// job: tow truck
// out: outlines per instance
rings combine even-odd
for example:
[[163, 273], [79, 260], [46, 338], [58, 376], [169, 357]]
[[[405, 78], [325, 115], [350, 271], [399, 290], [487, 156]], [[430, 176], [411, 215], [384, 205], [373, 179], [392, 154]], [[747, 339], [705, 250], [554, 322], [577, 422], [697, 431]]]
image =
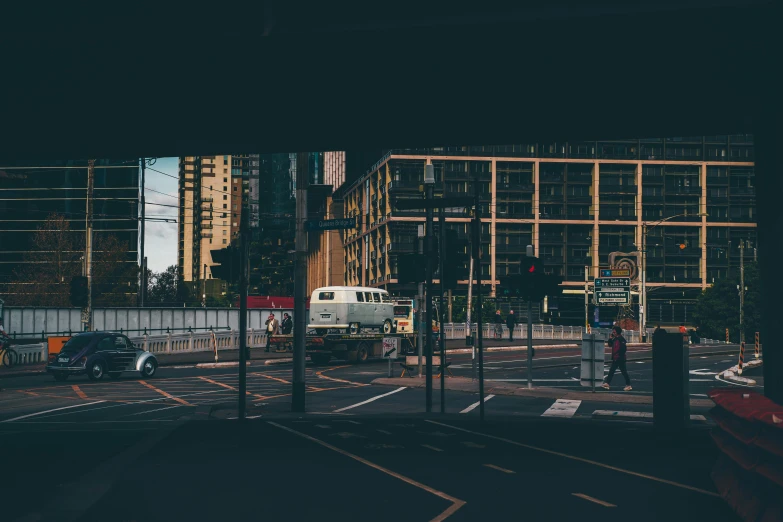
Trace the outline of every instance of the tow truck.
[[[362, 364], [372, 357], [377, 357], [381, 355], [383, 337], [400, 337], [400, 355], [416, 353], [416, 332], [385, 334], [381, 332], [366, 332], [357, 334], [335, 333], [307, 333], [306, 338], [306, 353], [314, 365], [325, 365], [333, 358], [342, 359], [353, 363]], [[271, 335], [268, 341], [270, 346], [283, 347], [293, 350], [294, 338], [292, 334], [284, 335]]]

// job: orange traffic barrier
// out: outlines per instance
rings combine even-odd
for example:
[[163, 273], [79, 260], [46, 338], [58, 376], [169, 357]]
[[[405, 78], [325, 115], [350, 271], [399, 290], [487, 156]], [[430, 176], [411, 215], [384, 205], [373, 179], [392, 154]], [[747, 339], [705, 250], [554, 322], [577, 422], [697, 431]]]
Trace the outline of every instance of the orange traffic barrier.
[[51, 336], [47, 338], [48, 350], [48, 354], [51, 356], [59, 353], [66, 342], [72, 338], [69, 336]]
[[759, 336], [759, 332], [755, 332], [755, 357], [757, 360], [760, 356], [760, 349]]
[[744, 355], [745, 343], [746, 342], [742, 341], [740, 347], [740, 352], [738, 366], [738, 374], [741, 375], [742, 373], [743, 364], [744, 360]]
[[730, 341], [729, 333], [729, 329], [727, 328], [725, 329], [726, 339], [726, 343], [729, 343]]

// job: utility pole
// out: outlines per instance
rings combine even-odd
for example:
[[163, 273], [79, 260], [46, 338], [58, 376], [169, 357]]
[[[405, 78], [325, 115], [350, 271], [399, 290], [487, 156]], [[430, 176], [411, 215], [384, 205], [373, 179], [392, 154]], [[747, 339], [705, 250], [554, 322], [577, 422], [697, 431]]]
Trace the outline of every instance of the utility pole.
[[[532, 389], [532, 361], [533, 357], [532, 336], [532, 302], [529, 298], [527, 301], [527, 379], [528, 389]], [[527, 257], [535, 257], [534, 245], [527, 245], [526, 250]]]
[[584, 289], [585, 293], [584, 305], [585, 313], [585, 333], [587, 333], [589, 328], [588, 309], [589, 311], [589, 266], [585, 265], [585, 285]]
[[[418, 284], [417, 307], [417, 314], [418, 334], [417, 342], [418, 364], [418, 375], [420, 379], [424, 375], [423, 370], [424, 331], [424, 284], [420, 282]], [[424, 227], [420, 224], [418, 227], [418, 253], [424, 255]]]
[[82, 310], [83, 331], [90, 331], [92, 324], [92, 267], [93, 245], [93, 198], [94, 176], [94, 159], [89, 159], [88, 164], [87, 191], [86, 212], [86, 226], [84, 275], [87, 277], [88, 299], [87, 309]]
[[439, 255], [440, 292], [439, 337], [439, 346], [441, 366], [440, 371], [440, 379], [441, 391], [440, 395], [441, 403], [441, 413], [445, 413], [445, 350], [444, 327], [443, 315], [444, 307], [443, 305], [445, 292], [444, 285], [444, 258], [446, 250], [445, 239], [445, 211], [444, 207], [439, 207]]
[[[483, 421], [485, 413], [484, 396], [484, 383], [482, 314], [483, 310], [481, 284], [482, 277], [481, 268], [481, 217], [480, 194], [478, 173], [474, 173], [475, 214], [474, 221], [474, 244], [472, 248], [473, 255], [476, 259], [477, 285], [477, 341], [479, 376], [480, 414], [480, 420]], [[473, 277], [473, 273], [471, 271], [471, 281]]]
[[[433, 287], [432, 283], [433, 275], [433, 271], [432, 254], [434, 253], [433, 234], [433, 210], [431, 207], [426, 209], [426, 256], [427, 254], [425, 283], [426, 289], [425, 331], [426, 339], [426, 412], [430, 413], [432, 409], [432, 357], [433, 353], [432, 330], [432, 303]], [[425, 175], [424, 179], [425, 189], [425, 199], [432, 201], [434, 194], [434, 168], [432, 164], [425, 165]]]
[[642, 224], [642, 256], [641, 291], [640, 314], [640, 337], [644, 343], [645, 342], [647, 329], [646, 328], [647, 309], [646, 288], [646, 276], [647, 254], [647, 225], [644, 221]]
[[140, 307], [144, 307], [147, 287], [146, 259], [145, 256], [145, 205], [145, 158], [141, 158], [141, 186], [140, 203], [141, 207], [140, 244], [140, 258], [142, 262], [142, 269], [140, 281], [139, 304]]
[[740, 343], [743, 343], [745, 340], [744, 329], [744, 295], [745, 291], [744, 282], [744, 249], [745, 241], [744, 239], [740, 241], [740, 290], [739, 294], [740, 298]]
[[298, 153], [296, 173], [296, 223], [295, 246], [294, 331], [293, 375], [292, 384], [292, 412], [305, 412], [305, 385], [306, 327], [307, 323], [305, 305], [307, 297], [307, 236], [305, 230], [305, 224], [307, 217], [307, 200], [308, 174], [307, 169], [308, 161], [305, 153]]
[[[245, 419], [246, 405], [246, 376], [247, 368], [246, 364], [247, 352], [247, 305], [249, 264], [248, 260], [249, 252], [249, 243], [248, 239], [249, 231], [249, 205], [245, 204], [246, 198], [244, 192], [245, 188], [243, 183], [240, 203], [241, 209], [239, 234], [240, 238], [239, 253], [240, 257], [239, 298], [239, 349], [238, 412], [238, 418], [241, 422]], [[204, 280], [206, 286], [206, 264], [205, 266]]]

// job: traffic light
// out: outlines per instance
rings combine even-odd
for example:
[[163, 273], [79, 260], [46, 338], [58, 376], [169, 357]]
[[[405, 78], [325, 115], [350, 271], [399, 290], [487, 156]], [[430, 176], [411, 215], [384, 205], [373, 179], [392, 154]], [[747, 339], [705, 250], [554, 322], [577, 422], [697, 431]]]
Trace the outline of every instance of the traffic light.
[[399, 283], [417, 283], [425, 281], [426, 273], [426, 264], [427, 256], [423, 254], [413, 253], [407, 254], [399, 254], [397, 257], [397, 279]]
[[445, 233], [444, 260], [443, 272], [442, 276], [444, 289], [457, 289], [457, 282], [460, 278], [465, 279], [469, 278], [465, 267], [470, 258], [468, 251], [469, 246], [467, 241], [460, 238], [455, 230], [447, 229]]
[[87, 307], [89, 299], [88, 278], [85, 276], [77, 276], [72, 278], [70, 289], [70, 302], [72, 306], [83, 308]]
[[498, 296], [503, 297], [516, 298], [528, 301], [540, 301], [546, 296], [552, 296], [561, 293], [559, 286], [564, 278], [553, 274], [546, 274], [542, 263], [537, 257], [523, 256], [520, 263], [520, 273], [501, 278]]
[[212, 258], [213, 262], [220, 264], [211, 266], [211, 271], [213, 278], [220, 279], [232, 284], [239, 282], [240, 276], [240, 252], [238, 248], [230, 244], [227, 248], [211, 251]]

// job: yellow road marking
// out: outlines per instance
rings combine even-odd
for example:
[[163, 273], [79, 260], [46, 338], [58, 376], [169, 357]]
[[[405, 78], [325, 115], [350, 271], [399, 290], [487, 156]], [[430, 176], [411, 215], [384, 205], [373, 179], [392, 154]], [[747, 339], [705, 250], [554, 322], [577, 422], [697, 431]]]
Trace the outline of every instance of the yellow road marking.
[[445, 520], [459, 509], [467, 503], [465, 501], [458, 499], [438, 490], [376, 464], [358, 456], [336, 447], [330, 444], [305, 434], [273, 422], [269, 422], [269, 424], [302, 437], [357, 461], [368, 466], [400, 480], [410, 485], [426, 491], [447, 501], [452, 502], [451, 506], [430, 521], [431, 522], [441, 522]]
[[508, 443], [514, 445], [537, 451], [589, 464], [634, 476], [670, 485], [714, 497], [720, 498], [720, 494], [691, 486], [645, 474], [624, 469], [588, 459], [567, 454], [514, 441], [509, 439], [474, 431], [427, 419], [424, 420], [426, 422], [468, 433]]
[[572, 495], [581, 498], [601, 505], [607, 507], [617, 507], [616, 505], [603, 501], [600, 500], [581, 493], [572, 493]]
[[329, 368], [316, 372], [316, 376], [319, 378], [325, 379], [337, 382], [340, 382], [357, 386], [369, 386], [369, 384], [355, 382], [336, 378], [324, 375], [325, 372], [334, 370], [344, 368], [351, 366], [352, 365], [343, 365]]
[[425, 444], [421, 444], [421, 446], [426, 448], [438, 452], [442, 452], [445, 450], [429, 445]]
[[493, 469], [509, 474], [515, 474], [515, 472], [492, 464], [484, 464], [484, 466]]
[[251, 375], [259, 376], [276, 381], [286, 384], [291, 384], [291, 382], [280, 378], [275, 377], [262, 373], [251, 373]]
[[[213, 380], [203, 376], [199, 376], [199, 378], [207, 382], [238, 392], [239, 390], [236, 388], [221, 382]], [[265, 397], [261, 395], [256, 394], [246, 391], [246, 395], [251, 395], [256, 397], [260, 399], [264, 399]]]
[[88, 396], [82, 391], [78, 385], [72, 385], [72, 388], [80, 398], [84, 399], [88, 399]]
[[175, 397], [168, 393], [147, 383], [146, 381], [140, 380], [139, 383], [155, 391], [168, 398], [187, 406], [194, 406], [181, 398]]

